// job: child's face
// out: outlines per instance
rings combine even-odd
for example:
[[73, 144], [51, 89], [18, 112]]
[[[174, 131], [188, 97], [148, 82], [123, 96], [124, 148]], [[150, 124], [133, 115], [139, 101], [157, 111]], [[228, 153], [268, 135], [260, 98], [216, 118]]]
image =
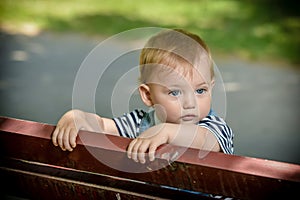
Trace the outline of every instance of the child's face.
[[200, 71], [193, 69], [192, 73], [187, 75], [182, 72], [175, 69], [171, 71], [169, 70], [163, 70], [159, 69], [154, 77], [151, 78], [151, 82], [148, 84], [150, 97], [153, 105], [156, 110], [157, 116], [160, 120], [164, 122], [180, 124], [181, 123], [196, 123], [201, 120], [208, 115], [211, 105], [211, 92], [213, 85], [213, 80], [211, 80], [210, 73], [209, 69]]

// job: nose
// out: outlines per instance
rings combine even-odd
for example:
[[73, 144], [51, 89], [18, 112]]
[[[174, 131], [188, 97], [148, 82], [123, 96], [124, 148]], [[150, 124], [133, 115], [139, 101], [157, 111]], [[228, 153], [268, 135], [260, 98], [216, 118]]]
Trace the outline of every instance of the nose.
[[182, 105], [184, 109], [194, 109], [196, 107], [196, 103], [195, 96], [192, 94], [188, 94], [184, 95], [184, 96], [182, 100]]

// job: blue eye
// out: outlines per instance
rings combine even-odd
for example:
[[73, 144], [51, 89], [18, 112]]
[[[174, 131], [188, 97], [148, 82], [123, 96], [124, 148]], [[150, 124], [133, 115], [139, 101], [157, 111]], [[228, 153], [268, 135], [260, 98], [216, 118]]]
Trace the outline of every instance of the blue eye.
[[198, 94], [202, 94], [207, 90], [203, 89], [197, 89], [196, 92]]
[[179, 96], [181, 94], [180, 90], [173, 90], [168, 93], [168, 94], [175, 97]]

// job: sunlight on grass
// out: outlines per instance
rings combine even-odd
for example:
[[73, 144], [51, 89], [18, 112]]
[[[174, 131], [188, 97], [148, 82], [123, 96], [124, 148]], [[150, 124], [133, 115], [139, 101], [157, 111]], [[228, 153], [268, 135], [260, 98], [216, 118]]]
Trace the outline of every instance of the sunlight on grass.
[[183, 28], [201, 35], [216, 53], [243, 57], [250, 59], [266, 59], [281, 58], [295, 63], [299, 63], [298, 52], [299, 54], [299, 34], [300, 26], [299, 17], [293, 15], [289, 16], [282, 15], [278, 12], [265, 4], [251, 3], [242, 1], [230, 0], [204, 0], [200, 1], [186, 0], [153, 0], [149, 1], [121, 0], [53, 0], [49, 1], [33, 0], [2, 0], [0, 3], [0, 28], [7, 31], [24, 33], [24, 29], [29, 23], [37, 35], [41, 31], [50, 31], [77, 32], [86, 34], [110, 36], [129, 29], [150, 26], [156, 26], [170, 28]]

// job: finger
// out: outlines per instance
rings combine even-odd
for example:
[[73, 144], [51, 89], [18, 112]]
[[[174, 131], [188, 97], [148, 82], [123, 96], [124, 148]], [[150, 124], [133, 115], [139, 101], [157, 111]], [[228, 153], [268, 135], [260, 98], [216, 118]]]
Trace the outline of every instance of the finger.
[[65, 150], [63, 143], [64, 129], [61, 129], [59, 132], [57, 137], [58, 145], [62, 150]]
[[69, 138], [71, 146], [73, 148], [77, 147], [76, 146], [76, 138], [78, 134], [78, 131], [77, 130], [72, 128], [70, 132], [70, 137], [69, 135], [70, 139]]
[[145, 153], [147, 150], [149, 146], [149, 142], [148, 141], [145, 141], [141, 142], [141, 143], [137, 151], [137, 156], [140, 163], [144, 163], [146, 162], [145, 157]]
[[131, 160], [132, 154], [132, 150], [134, 146], [137, 141], [137, 139], [135, 139], [131, 141], [127, 149], [127, 154], [128, 158], [130, 158]]
[[138, 155], [138, 150], [142, 141], [141, 140], [137, 140], [137, 141], [132, 148], [131, 157], [134, 161], [138, 162], [137, 153]]
[[149, 158], [150, 161], [154, 161], [155, 159], [155, 154], [157, 147], [157, 145], [153, 144], [151, 146], [150, 144], [149, 150], [149, 154], [148, 152]]
[[59, 131], [59, 127], [56, 127], [52, 135], [52, 143], [56, 146], [58, 146], [57, 138]]
[[145, 157], [145, 153], [141, 152], [139, 153], [137, 153], [137, 158], [140, 163], [144, 164], [146, 162]]
[[71, 129], [69, 128], [68, 127], [64, 134], [63, 139], [63, 144], [65, 149], [69, 151], [72, 151], [73, 149], [70, 145], [70, 139], [69, 141], [70, 137], [70, 133]]

